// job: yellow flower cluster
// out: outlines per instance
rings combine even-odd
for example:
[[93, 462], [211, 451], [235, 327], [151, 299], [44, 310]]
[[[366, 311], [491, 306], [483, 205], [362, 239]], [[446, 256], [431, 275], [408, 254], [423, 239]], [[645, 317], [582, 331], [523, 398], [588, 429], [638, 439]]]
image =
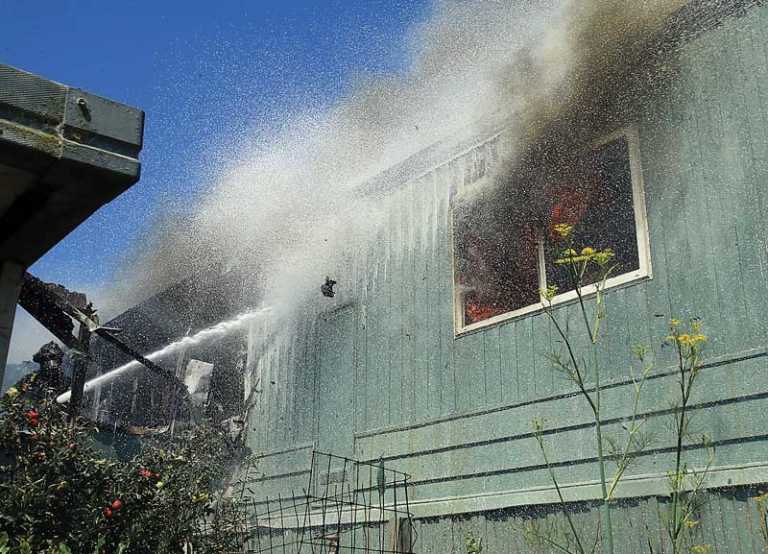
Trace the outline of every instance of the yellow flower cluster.
[[592, 258], [598, 265], [603, 266], [607, 264], [614, 256], [614, 252], [609, 247], [600, 251], [596, 252], [592, 255]]
[[571, 234], [573, 230], [573, 226], [568, 224], [557, 224], [553, 226], [554, 231], [562, 238], [568, 238]]
[[687, 528], [692, 529], [699, 525], [700, 521], [692, 519], [687, 517], [686, 519], [685, 517], [684, 523]]
[[572, 248], [565, 249], [562, 253], [561, 257], [555, 260], [555, 264], [569, 264], [593, 261], [602, 267], [609, 262], [614, 256], [612, 249], [608, 248], [601, 250], [596, 250], [589, 246], [582, 248], [580, 255]]
[[711, 552], [711, 545], [707, 544], [700, 544], [698, 545], [694, 545], [690, 547], [690, 552], [693, 554], [707, 554]]
[[548, 285], [546, 289], [540, 289], [540, 296], [545, 300], [552, 300], [556, 296], [558, 289], [557, 285]]
[[679, 344], [691, 347], [703, 342], [707, 340], [706, 336], [702, 334], [688, 335], [690, 334], [680, 334], [671, 338], [679, 343]]
[[681, 321], [677, 319], [672, 319], [670, 322], [670, 330], [673, 333], [666, 337], [667, 342], [677, 343], [678, 345], [693, 348], [707, 341], [707, 336], [701, 333], [701, 322], [697, 320], [692, 320], [690, 326], [690, 333], [680, 333]]

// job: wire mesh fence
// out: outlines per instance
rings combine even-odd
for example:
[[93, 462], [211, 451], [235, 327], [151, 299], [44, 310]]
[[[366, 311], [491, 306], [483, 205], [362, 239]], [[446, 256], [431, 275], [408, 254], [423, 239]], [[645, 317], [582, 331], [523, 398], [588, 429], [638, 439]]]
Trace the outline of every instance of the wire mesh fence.
[[250, 553], [313, 554], [332, 554], [352, 552], [387, 554], [412, 554], [416, 539], [410, 508], [410, 476], [385, 466], [383, 461], [364, 462], [345, 457], [312, 450], [307, 486], [269, 496], [259, 497], [260, 484], [270, 477], [264, 476], [248, 480], [249, 489], [255, 492], [253, 497], [239, 504], [238, 515], [226, 514], [228, 525], [218, 527], [241, 537], [242, 552]]

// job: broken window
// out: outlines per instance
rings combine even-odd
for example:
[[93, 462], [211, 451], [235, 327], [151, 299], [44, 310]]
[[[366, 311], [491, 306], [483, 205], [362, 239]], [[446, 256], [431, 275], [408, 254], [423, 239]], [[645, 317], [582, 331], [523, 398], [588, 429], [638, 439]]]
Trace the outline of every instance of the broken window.
[[[574, 243], [599, 249], [610, 247], [616, 254], [617, 267], [607, 285], [611, 286], [648, 274], [644, 218], [639, 175], [633, 174], [635, 138], [624, 133], [552, 167], [529, 172], [515, 177], [513, 186], [464, 191], [454, 202], [454, 239], [457, 330], [466, 330], [487, 321], [529, 312], [540, 307], [539, 290], [555, 284], [560, 292], [555, 301], [567, 299], [573, 286], [564, 268], [553, 263], [560, 255], [554, 225], [567, 224], [574, 226]], [[596, 275], [585, 275], [585, 283], [594, 282]]]

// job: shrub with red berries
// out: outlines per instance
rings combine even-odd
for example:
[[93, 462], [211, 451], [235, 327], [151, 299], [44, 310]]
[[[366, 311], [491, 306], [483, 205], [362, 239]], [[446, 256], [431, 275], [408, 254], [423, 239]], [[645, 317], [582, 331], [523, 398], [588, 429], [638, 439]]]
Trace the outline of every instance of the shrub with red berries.
[[211, 544], [213, 535], [222, 540], [232, 533], [202, 533], [202, 525], [210, 526], [212, 514], [222, 500], [217, 487], [225, 477], [227, 464], [235, 455], [225, 434], [216, 428], [203, 426], [179, 433], [173, 438], [144, 443], [139, 454], [129, 461], [121, 461], [109, 456], [95, 440], [97, 428], [86, 421], [68, 422], [64, 410], [51, 399], [28, 399], [15, 388], [0, 399], [0, 552], [38, 552], [64, 554], [68, 552], [131, 553], [182, 552], [186, 545], [196, 552], [236, 551], [239, 546], [234, 537], [226, 544]]

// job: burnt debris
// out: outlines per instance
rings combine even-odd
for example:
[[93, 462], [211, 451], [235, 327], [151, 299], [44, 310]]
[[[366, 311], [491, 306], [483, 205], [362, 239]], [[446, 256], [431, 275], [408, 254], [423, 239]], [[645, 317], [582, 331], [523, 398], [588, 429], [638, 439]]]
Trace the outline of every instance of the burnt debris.
[[321, 285], [320, 289], [323, 295], [323, 296], [331, 298], [335, 296], [335, 292], [333, 288], [337, 283], [337, 281], [333, 280], [326, 276], [325, 284]]

